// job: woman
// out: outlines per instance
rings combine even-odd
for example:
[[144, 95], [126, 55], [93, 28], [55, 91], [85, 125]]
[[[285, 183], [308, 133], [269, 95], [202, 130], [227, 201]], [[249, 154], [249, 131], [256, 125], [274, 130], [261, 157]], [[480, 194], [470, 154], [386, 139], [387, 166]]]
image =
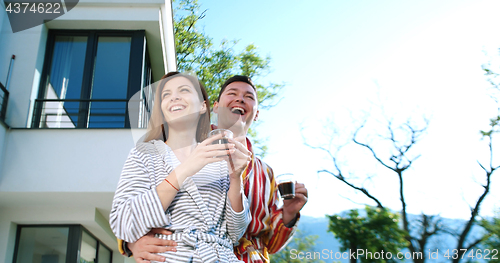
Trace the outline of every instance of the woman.
[[[152, 228], [163, 227], [173, 232], [171, 236], [159, 236], [175, 241], [177, 245], [176, 251], [169, 251], [162, 254], [170, 262], [239, 262], [233, 252], [233, 246], [243, 234], [251, 218], [248, 207], [248, 202], [242, 191], [241, 174], [249, 161], [251, 153], [240, 143], [231, 139], [229, 145], [211, 144], [215, 139], [220, 139], [221, 135], [205, 139], [209, 130], [209, 104], [206, 91], [196, 78], [185, 74], [174, 72], [164, 76], [158, 85], [150, 123], [151, 129], [148, 133], [144, 143], [139, 143], [130, 153], [124, 166], [113, 202], [110, 218], [111, 228], [117, 237], [128, 242], [134, 242], [149, 232]], [[230, 153], [235, 169], [230, 171], [226, 161]]]

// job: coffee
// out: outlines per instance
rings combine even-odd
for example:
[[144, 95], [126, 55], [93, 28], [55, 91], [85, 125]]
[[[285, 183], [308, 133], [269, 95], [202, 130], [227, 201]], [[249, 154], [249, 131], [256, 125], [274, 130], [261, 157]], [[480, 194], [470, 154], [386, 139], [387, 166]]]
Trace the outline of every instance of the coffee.
[[286, 200], [293, 199], [295, 196], [295, 189], [294, 182], [290, 181], [286, 182], [284, 182], [279, 184], [278, 187], [280, 193], [283, 199]]

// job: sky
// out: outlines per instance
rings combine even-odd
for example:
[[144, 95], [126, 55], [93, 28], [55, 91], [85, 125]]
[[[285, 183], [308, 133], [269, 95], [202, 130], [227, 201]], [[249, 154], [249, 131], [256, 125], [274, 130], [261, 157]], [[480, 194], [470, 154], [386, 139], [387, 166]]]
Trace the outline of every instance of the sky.
[[[299, 182], [304, 182], [309, 192], [309, 200], [301, 214], [316, 217], [375, 204], [330, 175], [317, 172], [323, 169], [333, 171], [333, 164], [326, 153], [306, 146], [305, 142], [315, 146], [327, 147], [330, 143], [328, 129], [335, 127], [339, 132], [333, 137], [332, 152], [363, 119], [368, 119], [366, 128], [360, 133], [365, 142], [376, 142], [375, 134], [383, 129], [384, 120], [390, 117], [397, 123], [410, 118], [419, 126], [426, 117], [429, 121], [428, 131], [413, 151], [420, 156], [405, 174], [405, 195], [409, 213], [435, 214], [450, 218], [467, 218], [470, 214], [470, 207], [478, 198], [484, 178], [477, 161], [487, 161], [485, 141], [481, 141], [479, 130], [487, 128], [489, 118], [497, 112], [495, 106], [488, 94], [492, 93], [481, 66], [490, 63], [498, 68], [500, 37], [498, 33], [500, 2], [478, 0], [402, 1], [398, 0], [310, 1], [292, 0], [254, 1], [200, 0], [203, 9], [208, 9], [203, 25], [205, 31], [217, 44], [223, 39], [239, 39], [238, 50], [251, 43], [259, 47], [261, 55], [271, 55], [272, 73], [253, 81], [264, 84], [271, 82], [285, 83], [279, 104], [269, 110], [261, 111], [256, 127], [259, 136], [267, 139], [269, 151], [264, 159], [274, 170], [276, 174], [293, 172]], [[396, 211], [401, 209], [395, 175], [375, 164], [366, 150], [348, 146], [338, 154], [345, 174], [359, 178], [356, 182], [362, 184], [386, 206]], [[493, 187], [481, 211], [482, 216], [489, 216], [500, 207], [500, 173], [494, 175], [492, 182]]]

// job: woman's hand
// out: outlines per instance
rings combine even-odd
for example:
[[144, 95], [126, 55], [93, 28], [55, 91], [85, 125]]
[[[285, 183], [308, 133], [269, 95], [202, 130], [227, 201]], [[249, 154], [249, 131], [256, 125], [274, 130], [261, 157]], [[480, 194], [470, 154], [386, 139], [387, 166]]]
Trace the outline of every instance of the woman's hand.
[[218, 139], [222, 139], [222, 134], [220, 134], [209, 138], [198, 144], [191, 154], [187, 157], [185, 161], [180, 164], [176, 169], [176, 174], [179, 182], [183, 182], [185, 178], [186, 178], [195, 174], [199, 171], [205, 166], [210, 163], [226, 160], [227, 156], [235, 152], [235, 143], [223, 144], [212, 144], [212, 142]]

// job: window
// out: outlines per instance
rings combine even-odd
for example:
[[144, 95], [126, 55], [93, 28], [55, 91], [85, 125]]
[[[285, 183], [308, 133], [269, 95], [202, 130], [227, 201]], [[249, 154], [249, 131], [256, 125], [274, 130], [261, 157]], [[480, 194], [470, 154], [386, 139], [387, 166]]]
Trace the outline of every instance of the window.
[[15, 263], [30, 262], [57, 263], [66, 261], [68, 243], [69, 227], [22, 227], [20, 233], [16, 246], [17, 246], [17, 257], [14, 261]]
[[81, 31], [51, 30], [49, 33], [45, 61], [38, 98], [35, 104], [35, 109], [32, 127], [37, 128], [129, 128], [130, 124], [127, 104], [134, 94], [144, 90], [151, 78], [151, 72], [149, 60], [147, 56], [144, 31]]
[[110, 250], [99, 242], [99, 241], [85, 231], [83, 231], [80, 246], [80, 251], [79, 255], [80, 255], [79, 263], [96, 262], [111, 262], [111, 250]]
[[80, 225], [62, 226], [50, 226], [52, 225], [36, 226], [29, 225], [25, 226], [18, 226], [14, 259], [14, 263], [22, 263], [26, 262], [35, 263], [56, 263], [75, 262], [84, 263], [88, 262], [99, 263], [111, 263], [112, 259], [112, 253], [110, 249], [103, 244]]

